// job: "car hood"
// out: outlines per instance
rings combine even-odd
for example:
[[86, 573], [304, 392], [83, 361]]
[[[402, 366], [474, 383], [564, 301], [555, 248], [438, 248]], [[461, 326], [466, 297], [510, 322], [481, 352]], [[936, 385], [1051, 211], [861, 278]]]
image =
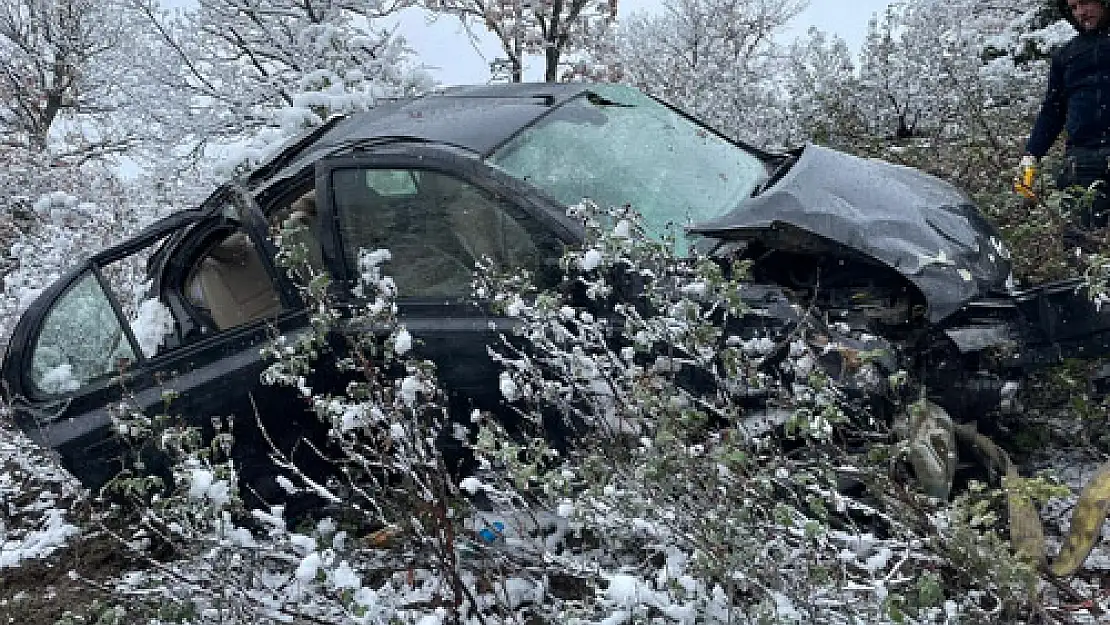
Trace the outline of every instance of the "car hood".
[[[829, 248], [829, 243], [857, 252], [900, 273], [921, 291], [927, 303], [927, 318], [932, 322], [940, 321], [974, 298], [1006, 289], [1011, 278], [1009, 254], [996, 230], [983, 218], [966, 194], [943, 180], [914, 169], [877, 160], [856, 157], [816, 145], [806, 145], [789, 171], [779, 181], [720, 218], [696, 225], [690, 232], [722, 239], [759, 239], [776, 250], [790, 245], [797, 251]], [[784, 230], [795, 236], [782, 237]]]

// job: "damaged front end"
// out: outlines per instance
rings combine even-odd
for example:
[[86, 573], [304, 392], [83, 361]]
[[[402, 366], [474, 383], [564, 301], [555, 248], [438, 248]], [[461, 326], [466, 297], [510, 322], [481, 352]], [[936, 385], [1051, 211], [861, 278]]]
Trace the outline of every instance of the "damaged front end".
[[1079, 278], [1018, 291], [1011, 276], [1010, 256], [997, 231], [982, 217], [966, 193], [941, 180], [914, 169], [856, 157], [812, 145], [786, 155], [764, 183], [729, 213], [690, 230], [717, 242], [713, 253], [749, 262], [754, 282], [779, 286], [788, 299], [818, 313], [829, 328], [836, 328], [841, 336], [880, 337], [899, 358], [895, 368], [905, 371], [914, 388], [906, 396], [926, 401], [921, 418], [904, 415], [902, 431], [911, 440], [926, 441], [916, 464], [919, 471], [940, 476], [927, 478], [930, 493], [946, 497], [952, 474], [945, 459], [955, 448], [953, 422], [984, 422], [1020, 409], [1022, 382], [1031, 371], [1073, 358], [1094, 358], [1110, 353], [1110, 312], [1088, 299]]
[[693, 232], [720, 241], [716, 252], [750, 261], [754, 281], [778, 284], [794, 299], [821, 312], [830, 324], [840, 324], [854, 332], [881, 337], [896, 344], [906, 360], [900, 365], [922, 385], [928, 398], [961, 420], [1013, 405], [1024, 368], [1020, 353], [1030, 331], [1013, 286], [1008, 253], [997, 231], [984, 220], [968, 197], [952, 185], [914, 169], [856, 157], [812, 145], [787, 157], [771, 179], [728, 215], [694, 227]]

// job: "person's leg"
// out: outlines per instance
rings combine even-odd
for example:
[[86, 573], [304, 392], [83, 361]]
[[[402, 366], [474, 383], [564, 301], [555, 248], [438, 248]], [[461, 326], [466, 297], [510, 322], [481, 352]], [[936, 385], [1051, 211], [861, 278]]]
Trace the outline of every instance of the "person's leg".
[[1106, 227], [1110, 214], [1110, 168], [1108, 162], [1110, 151], [1104, 150], [1075, 150], [1069, 152], [1065, 159], [1063, 168], [1057, 180], [1057, 187], [1070, 195], [1064, 199], [1062, 206], [1083, 229], [1089, 229]]
[[1090, 219], [1090, 228], [1105, 228], [1108, 224], [1108, 219], [1110, 219], [1110, 174], [1104, 172], [1103, 176], [1094, 182], [1095, 186], [1093, 192], [1094, 195], [1091, 202]]

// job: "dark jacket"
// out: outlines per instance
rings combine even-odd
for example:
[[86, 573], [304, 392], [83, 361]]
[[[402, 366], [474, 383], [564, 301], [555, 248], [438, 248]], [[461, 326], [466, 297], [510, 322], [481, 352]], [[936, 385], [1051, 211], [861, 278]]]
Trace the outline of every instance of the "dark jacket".
[[[1033, 129], [1026, 145], [1026, 151], [1036, 157], [1044, 156], [1063, 128], [1067, 130], [1067, 144], [1069, 148], [1098, 148], [1110, 146], [1110, 30], [1104, 27], [1095, 31], [1081, 32], [1053, 55], [1050, 70], [1046, 95]], [[1075, 24], [1064, 0], [1059, 0], [1066, 16]]]

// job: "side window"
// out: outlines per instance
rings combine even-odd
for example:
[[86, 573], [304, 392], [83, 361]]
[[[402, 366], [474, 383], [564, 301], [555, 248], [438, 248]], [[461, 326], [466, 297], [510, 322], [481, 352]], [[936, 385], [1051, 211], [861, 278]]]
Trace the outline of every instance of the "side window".
[[348, 267], [356, 268], [358, 249], [388, 249], [392, 256], [384, 271], [395, 279], [400, 297], [439, 297], [460, 298], [470, 296], [473, 273], [477, 259], [488, 258], [498, 267], [537, 269], [561, 250], [555, 238], [545, 232], [523, 211], [483, 190], [453, 176], [429, 170], [401, 169], [338, 169], [331, 176], [344, 254]]
[[88, 272], [57, 300], [46, 316], [32, 352], [32, 375], [34, 386], [47, 393], [56, 394], [74, 391], [94, 381], [117, 372], [136, 360], [136, 354], [107, 295], [93, 272]]
[[145, 268], [153, 245], [100, 266], [97, 272], [88, 270], [57, 298], [48, 312], [31, 349], [30, 368], [33, 387], [48, 394], [62, 394], [72, 392], [124, 370], [142, 359], [154, 357], [169, 346], [176, 331], [176, 322], [170, 310], [161, 299], [151, 294]]
[[240, 229], [220, 240], [207, 251], [194, 266], [187, 282], [187, 296], [192, 304], [207, 313], [218, 329], [222, 330], [276, 315], [282, 311], [279, 296], [256, 248], [247, 234]]

